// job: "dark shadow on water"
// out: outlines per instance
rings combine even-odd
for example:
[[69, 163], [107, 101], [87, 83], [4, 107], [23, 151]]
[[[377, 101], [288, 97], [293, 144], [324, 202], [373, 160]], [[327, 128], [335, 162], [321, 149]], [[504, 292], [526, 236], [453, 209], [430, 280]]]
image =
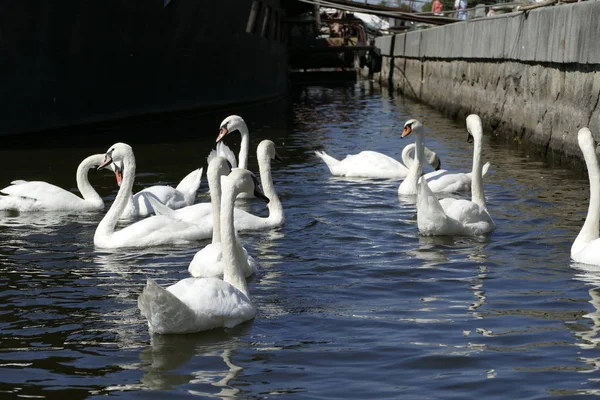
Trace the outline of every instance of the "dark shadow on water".
[[[229, 115], [237, 114], [243, 117], [251, 132], [256, 128], [281, 124], [287, 120], [286, 116], [290, 113], [290, 101], [288, 97], [282, 97], [276, 99], [262, 102], [210, 109], [169, 112], [129, 117], [111, 121], [77, 125], [41, 131], [2, 136], [2, 144], [4, 149], [73, 148], [88, 146], [96, 146], [105, 147], [108, 143], [125, 142], [132, 145], [160, 143], [166, 140], [170, 142], [193, 139], [200, 137], [212, 138], [217, 136], [220, 122]], [[168, 137], [163, 136], [165, 132], [169, 132]]]

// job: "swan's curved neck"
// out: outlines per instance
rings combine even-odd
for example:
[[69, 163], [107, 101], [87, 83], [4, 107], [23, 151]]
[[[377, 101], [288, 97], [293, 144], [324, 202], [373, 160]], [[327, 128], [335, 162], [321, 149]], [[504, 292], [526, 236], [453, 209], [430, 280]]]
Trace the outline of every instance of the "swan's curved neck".
[[84, 199], [89, 202], [100, 205], [104, 204], [101, 197], [91, 185], [88, 178], [88, 173], [90, 169], [101, 164], [104, 158], [104, 155], [98, 154], [87, 157], [79, 165], [76, 174], [76, 180], [78, 189]]
[[409, 187], [414, 187], [414, 192], [417, 193], [417, 185], [419, 177], [421, 176], [423, 171], [424, 149], [424, 142], [422, 133], [421, 128], [414, 128], [416, 152], [415, 150], [415, 159], [410, 166], [407, 176], [404, 181]]
[[404, 147], [401, 153], [401, 159], [403, 164], [408, 168], [410, 168], [414, 162], [414, 161], [411, 157], [411, 156], [410, 152], [414, 150], [416, 145], [414, 143], [410, 143]]
[[483, 187], [482, 178], [482, 159], [481, 155], [482, 151], [482, 139], [480, 135], [477, 135], [474, 139], [473, 161], [472, 170], [472, 181], [471, 190], [472, 202], [476, 203], [481, 207], [485, 209], [487, 208], [486, 203]]
[[280, 220], [284, 218], [283, 211], [283, 207], [275, 189], [272, 177], [272, 173], [271, 160], [266, 153], [259, 155], [259, 173], [264, 194], [269, 200], [268, 206], [269, 210], [269, 218], [272, 219]]
[[238, 260], [236, 248], [236, 237], [234, 223], [234, 206], [236, 194], [231, 184], [222, 185], [220, 222], [221, 224], [221, 247], [224, 266], [223, 273], [223, 280], [235, 287], [248, 297], [248, 289], [244, 275], [241, 269], [240, 260]]
[[133, 154], [128, 154], [123, 161], [123, 178], [121, 186], [111, 207], [98, 226], [96, 230], [95, 237], [108, 237], [113, 233], [118, 220], [130, 199], [134, 182], [136, 165]]
[[586, 244], [591, 241], [595, 240], [599, 237], [600, 219], [600, 168], [597, 157], [593, 148], [589, 148], [584, 151], [584, 157], [588, 170], [590, 194], [588, 212], [584, 223], [573, 245], [573, 250], [578, 251], [578, 247]]
[[240, 149], [238, 159], [238, 167], [242, 169], [247, 169], [248, 162], [249, 146], [249, 132], [246, 126], [237, 129], [240, 131], [241, 137]]
[[212, 243], [216, 244], [221, 242], [221, 230], [220, 215], [221, 193], [221, 176], [223, 175], [216, 172], [209, 175], [209, 188], [211, 201], [213, 222], [213, 228]]

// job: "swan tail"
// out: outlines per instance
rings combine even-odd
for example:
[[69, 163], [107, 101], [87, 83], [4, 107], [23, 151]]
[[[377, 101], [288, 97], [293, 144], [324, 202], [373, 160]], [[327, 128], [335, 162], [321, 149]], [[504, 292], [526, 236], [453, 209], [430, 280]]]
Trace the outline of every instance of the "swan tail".
[[178, 331], [178, 327], [186, 327], [196, 318], [192, 310], [173, 294], [160, 286], [151, 279], [148, 278], [146, 286], [138, 298], [138, 307], [143, 315], [148, 321], [149, 331], [157, 333], [185, 333]]
[[485, 176], [487, 173], [489, 169], [491, 164], [490, 164], [489, 160], [488, 162], [486, 162], [482, 168], [482, 176]]
[[215, 157], [220, 156], [225, 157], [230, 164], [231, 168], [232, 169], [237, 167], [237, 163], [235, 154], [233, 152], [226, 144], [222, 142], [217, 143], [216, 148], [211, 151], [207, 157], [207, 163], [209, 164]]
[[340, 166], [341, 162], [323, 151], [314, 151], [315, 155], [319, 157], [320, 159], [324, 161], [332, 174], [335, 174], [336, 169]]
[[191, 205], [194, 204], [195, 198], [200, 185], [203, 171], [203, 168], [200, 168], [193, 171], [183, 178], [179, 184], [177, 185], [176, 190], [180, 191], [184, 196], [187, 205]]

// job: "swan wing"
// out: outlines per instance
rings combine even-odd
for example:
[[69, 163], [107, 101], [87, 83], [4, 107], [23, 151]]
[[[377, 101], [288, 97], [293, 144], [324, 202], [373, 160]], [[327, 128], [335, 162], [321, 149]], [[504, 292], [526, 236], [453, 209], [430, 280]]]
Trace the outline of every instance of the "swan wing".
[[431, 189], [434, 193], [447, 192], [457, 192], [466, 191], [470, 190], [472, 180], [470, 175], [463, 173], [455, 173], [451, 174], [437, 175], [426, 178]]
[[199, 168], [191, 172], [182, 179], [175, 189], [183, 194], [187, 206], [194, 204], [197, 192], [200, 186], [203, 169]]
[[206, 219], [212, 217], [212, 205], [208, 201], [203, 203], [199, 203], [186, 207], [175, 210], [175, 217], [183, 221], [194, 223], [200, 223]]
[[346, 176], [364, 177], [371, 178], [404, 178], [408, 172], [408, 168], [398, 161], [393, 158], [381, 153], [373, 151], [363, 151], [354, 155], [348, 155], [341, 163], [346, 166], [347, 170]]
[[207, 163], [209, 164], [212, 159], [218, 156], [225, 157], [230, 164], [232, 169], [237, 167], [237, 163], [235, 154], [233, 152], [224, 142], [220, 141], [216, 146], [216, 149], [211, 150], [211, 151], [207, 157]]
[[254, 318], [256, 311], [247, 296], [231, 285], [220, 279], [214, 278], [185, 278], [166, 289], [172, 293], [192, 310], [196, 317], [196, 323], [201, 323], [201, 325], [209, 325], [210, 329], [216, 327], [232, 327], [240, 323], [248, 320]]
[[[174, 210], [169, 208], [164, 205], [156, 204], [157, 200], [152, 197], [152, 201], [147, 200], [148, 204], [153, 207], [155, 214], [178, 220], [183, 222], [202, 226], [208, 224], [212, 227], [212, 204], [207, 202], [200, 203]], [[241, 209], [235, 207], [234, 212], [234, 223], [237, 230], [242, 231], [266, 229], [274, 226], [273, 221], [268, 216], [264, 217], [258, 216]]]
[[495, 224], [492, 219], [488, 211], [477, 204], [469, 200], [463, 199], [446, 198], [439, 201], [441, 206], [448, 217], [460, 224], [461, 228], [456, 234], [478, 235], [490, 232], [495, 228]]
[[148, 279], [146, 286], [138, 298], [138, 307], [143, 315], [148, 321], [148, 325], [150, 332], [161, 333], [187, 333], [192, 332], [196, 324], [196, 314], [182, 301], [175, 295], [169, 291], [161, 287], [151, 279]]
[[152, 206], [156, 215], [163, 215], [190, 223], [203, 223], [202, 221], [212, 217], [212, 207], [211, 203], [199, 203], [174, 210], [161, 203], [153, 197], [149, 202]]
[[5, 195], [0, 203], [0, 208], [5, 209], [16, 209], [22, 211], [46, 211], [77, 210], [86, 208], [86, 201], [73, 193], [52, 184], [41, 181], [28, 181], [18, 180], [13, 182], [10, 186], [3, 188], [0, 192]]
[[223, 273], [222, 252], [221, 247], [221, 243], [210, 243], [195, 254], [187, 269], [193, 277], [216, 277], [222, 279]]
[[[222, 252], [221, 243], [210, 243], [195, 254], [188, 268], [188, 270], [193, 277], [216, 277], [222, 279], [223, 275], [224, 265], [222, 261]], [[258, 269], [258, 265], [254, 259], [250, 256], [245, 248], [238, 241], [237, 246], [238, 255], [242, 265], [242, 269], [245, 277], [248, 277], [256, 273]]]
[[322, 151], [315, 151], [315, 154], [324, 161], [333, 175], [338, 176], [391, 179], [401, 179], [405, 178], [408, 172], [408, 168], [398, 161], [382, 153], [371, 151], [363, 151], [357, 154], [352, 155], [348, 155], [341, 162]]
[[212, 234], [212, 221], [206, 221], [204, 225], [190, 223], [176, 219], [163, 215], [157, 215], [136, 222], [112, 233], [109, 238], [97, 237], [94, 238], [95, 245], [99, 247], [115, 248], [126, 247], [147, 247], [171, 244], [181, 244], [210, 238]]
[[151, 195], [166, 206], [173, 209], [181, 208], [187, 206], [186, 200], [183, 194], [170, 186], [164, 185], [156, 185], [145, 189], [144, 189], [133, 196], [133, 200], [139, 210], [140, 216], [145, 216], [154, 213], [152, 206], [148, 200], [147, 195]]
[[234, 212], [234, 224], [237, 231], [248, 231], [266, 229], [275, 226], [272, 221], [269, 217], [261, 217], [241, 209], [235, 207]]
[[39, 199], [50, 198], [56, 196], [77, 196], [66, 190], [49, 183], [41, 181], [30, 181], [16, 180], [18, 181], [13, 181], [11, 185], [0, 190], [3, 194], [29, 198], [34, 199]]
[[[442, 176], [451, 175], [456, 175], [449, 172], [451, 171], [449, 171], [445, 169], [439, 169], [441, 170], [433, 171], [423, 175], [428, 181], [432, 181], [432, 180], [441, 178]], [[486, 175], [490, 167], [490, 162], [486, 162], [483, 167], [482, 170], [482, 177]], [[472, 179], [472, 172], [469, 172], [464, 174], [465, 175], [470, 179]]]
[[427, 181], [440, 178], [442, 176], [449, 174], [449, 171], [444, 169], [440, 169], [440, 170], [430, 172], [423, 175]]

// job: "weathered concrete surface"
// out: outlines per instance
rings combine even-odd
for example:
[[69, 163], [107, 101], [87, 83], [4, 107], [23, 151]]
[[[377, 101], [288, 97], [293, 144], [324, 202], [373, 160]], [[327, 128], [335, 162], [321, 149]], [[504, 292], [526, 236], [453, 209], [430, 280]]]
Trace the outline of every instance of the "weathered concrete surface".
[[376, 44], [383, 54], [382, 71], [376, 79], [405, 95], [431, 105], [456, 118], [462, 118], [471, 113], [479, 113], [488, 130], [517, 142], [531, 145], [545, 155], [567, 159], [580, 156], [576, 135], [579, 128], [587, 126], [600, 138], [599, 98], [600, 94], [600, 1], [596, 0], [480, 19], [377, 39]]

